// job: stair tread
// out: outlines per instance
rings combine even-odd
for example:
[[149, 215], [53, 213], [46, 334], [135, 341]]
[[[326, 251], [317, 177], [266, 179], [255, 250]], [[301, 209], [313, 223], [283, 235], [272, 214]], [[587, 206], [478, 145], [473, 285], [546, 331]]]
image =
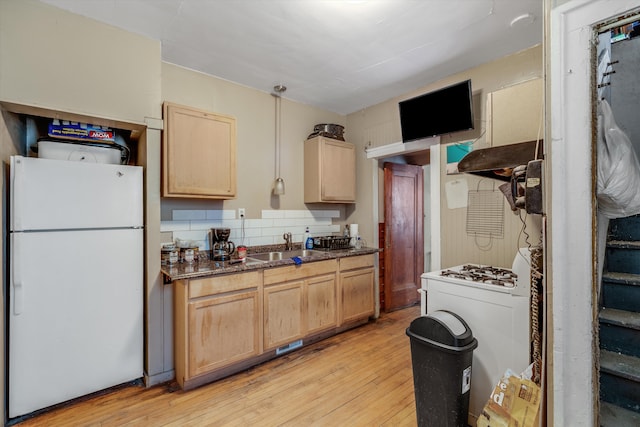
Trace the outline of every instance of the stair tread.
[[600, 427], [637, 427], [640, 423], [640, 413], [635, 412], [606, 402], [600, 401]]
[[599, 317], [600, 321], [611, 324], [614, 324], [638, 330], [640, 330], [640, 313], [628, 311], [609, 308], [604, 308], [600, 310]]
[[608, 272], [603, 272], [602, 279], [610, 282], [621, 283], [629, 285], [636, 285], [640, 286], [640, 274], [628, 273], [617, 272], [613, 272], [607, 271]]
[[626, 378], [633, 381], [640, 382], [640, 358], [622, 354], [606, 350], [600, 350], [600, 367], [601, 371], [616, 375], [617, 376]]
[[611, 240], [607, 242], [607, 246], [609, 247], [624, 248], [636, 249], [640, 249], [640, 241], [632, 240]]

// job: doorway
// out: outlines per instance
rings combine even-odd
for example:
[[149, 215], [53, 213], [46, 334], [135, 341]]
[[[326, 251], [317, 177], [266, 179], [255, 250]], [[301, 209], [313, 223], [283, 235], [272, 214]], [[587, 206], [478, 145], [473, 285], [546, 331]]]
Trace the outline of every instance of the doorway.
[[419, 302], [420, 276], [423, 272], [424, 264], [424, 197], [423, 170], [421, 166], [386, 162], [384, 166], [384, 201], [385, 233], [384, 280], [385, 310], [390, 311], [414, 305]]
[[554, 425], [595, 425], [598, 405], [596, 369], [594, 324], [596, 320], [595, 300], [596, 268], [584, 268], [596, 265], [594, 238], [595, 209], [592, 190], [593, 175], [591, 142], [593, 138], [591, 86], [595, 80], [587, 64], [591, 63], [593, 52], [593, 28], [604, 20], [627, 13], [640, 6], [639, 0], [621, 0], [614, 2], [604, 0], [570, 1], [551, 8], [548, 50], [551, 59], [546, 70], [551, 81], [547, 106], [547, 119], [550, 123], [545, 140], [546, 149], [552, 156], [550, 171], [550, 200], [552, 217], [547, 226], [547, 244], [551, 248], [546, 259], [547, 281], [553, 296], [547, 331], [549, 339], [547, 355], [549, 418]]

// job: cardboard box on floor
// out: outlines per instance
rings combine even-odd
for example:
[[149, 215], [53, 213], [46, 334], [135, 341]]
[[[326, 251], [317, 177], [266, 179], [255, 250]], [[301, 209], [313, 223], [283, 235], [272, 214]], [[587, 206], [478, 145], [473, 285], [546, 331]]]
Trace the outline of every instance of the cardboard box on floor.
[[538, 419], [540, 403], [540, 387], [532, 381], [515, 374], [508, 369], [504, 375], [496, 386], [477, 421], [477, 427], [537, 427], [539, 423]]

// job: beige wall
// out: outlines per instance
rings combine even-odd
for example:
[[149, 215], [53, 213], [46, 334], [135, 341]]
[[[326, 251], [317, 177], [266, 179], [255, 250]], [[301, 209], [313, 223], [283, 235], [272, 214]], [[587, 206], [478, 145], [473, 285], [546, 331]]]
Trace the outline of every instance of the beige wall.
[[[271, 195], [272, 184], [275, 177], [275, 99], [271, 94], [271, 87], [257, 90], [167, 63], [162, 63], [162, 101], [169, 101], [235, 117], [237, 121], [237, 145], [238, 195], [236, 199], [224, 201], [207, 201], [162, 199], [162, 219], [170, 219], [171, 209], [229, 209], [246, 208], [247, 219], [259, 218], [262, 209], [305, 209], [303, 190], [303, 142], [317, 123], [335, 123], [344, 125], [345, 117], [331, 112], [287, 100], [285, 91], [282, 100], [281, 175], [285, 182], [286, 193], [278, 198]], [[336, 209], [337, 205], [328, 208]]]
[[[401, 141], [401, 134], [398, 109], [398, 102], [466, 79], [472, 79], [476, 125], [474, 130], [441, 137], [441, 171], [445, 170], [446, 144], [476, 140], [473, 149], [484, 148], [489, 145], [484, 135], [487, 114], [486, 109], [487, 94], [522, 82], [541, 77], [543, 72], [542, 47], [536, 46], [531, 48], [446, 78], [399, 97], [391, 99], [347, 116], [347, 126], [351, 141], [359, 146], [359, 152], [370, 146], [377, 147]], [[491, 241], [473, 238], [466, 235], [466, 208], [448, 209], [446, 205], [444, 186], [451, 180], [463, 178], [467, 181], [470, 190], [492, 188], [500, 183], [494, 180], [478, 178], [469, 174], [448, 176], [441, 173], [441, 237], [442, 267], [450, 266], [467, 262], [475, 262], [507, 267], [511, 265], [518, 244], [524, 246], [522, 239], [517, 244], [521, 221], [505, 205], [505, 238]], [[372, 234], [377, 228], [373, 218], [377, 208], [380, 221], [384, 218], [382, 202], [374, 206], [374, 192], [382, 194], [382, 188], [374, 189], [366, 184], [373, 182], [374, 169], [379, 165], [374, 161], [358, 163], [358, 202], [353, 216], [361, 224], [360, 228], [367, 234]], [[533, 218], [526, 230], [535, 237], [539, 234], [539, 221]], [[490, 252], [483, 248], [488, 245], [492, 246]], [[383, 186], [383, 180], [379, 178], [379, 186]], [[537, 244], [537, 239], [532, 239], [533, 244]]]
[[159, 80], [160, 76], [160, 42], [123, 31], [33, 0], [9, 0], [0, 2], [0, 96], [3, 101], [138, 123], [144, 123], [145, 117], [160, 117], [161, 111], [158, 102], [160, 94]]

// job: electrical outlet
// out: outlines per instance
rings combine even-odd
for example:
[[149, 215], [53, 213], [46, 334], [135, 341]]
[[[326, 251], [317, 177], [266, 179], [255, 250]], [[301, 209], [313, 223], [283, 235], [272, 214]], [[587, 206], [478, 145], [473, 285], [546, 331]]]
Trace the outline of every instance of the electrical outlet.
[[244, 218], [245, 216], [245, 208], [239, 208], [238, 210], [238, 214], [239, 218]]

